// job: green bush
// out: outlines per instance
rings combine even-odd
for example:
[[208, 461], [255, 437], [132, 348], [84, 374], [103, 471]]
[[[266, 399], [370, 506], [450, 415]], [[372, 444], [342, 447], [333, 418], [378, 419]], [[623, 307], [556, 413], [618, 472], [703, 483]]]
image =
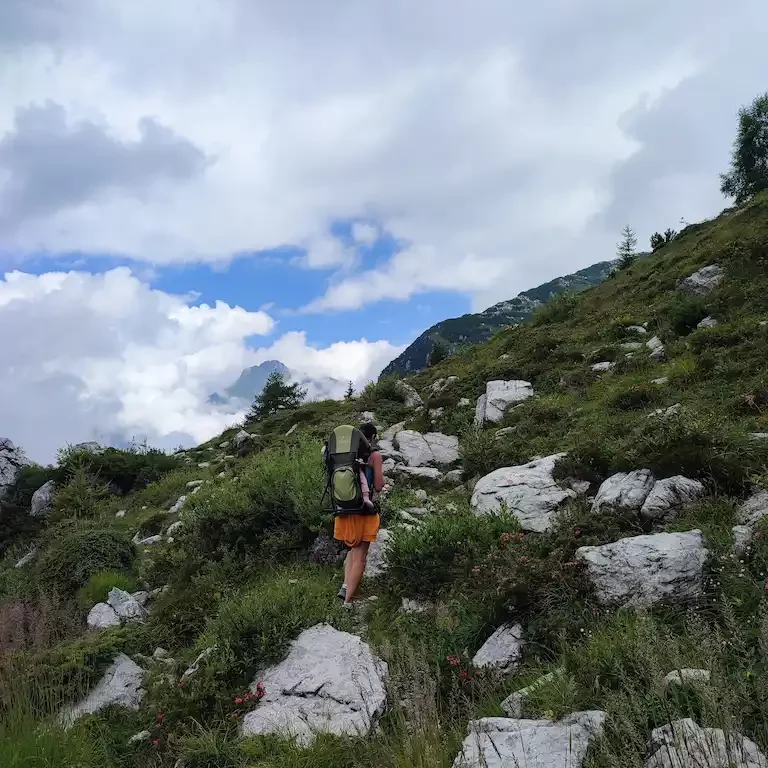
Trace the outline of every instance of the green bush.
[[[186, 545], [198, 553], [210, 553], [220, 550], [243, 555], [276, 554], [284, 558], [309, 543], [313, 533], [320, 530], [324, 522], [321, 503], [325, 482], [320, 443], [306, 441], [290, 448], [266, 450], [255, 457], [244, 468], [236, 482], [205, 488], [191, 499], [185, 511], [190, 521], [190, 535], [185, 538]], [[281, 552], [274, 553], [275, 537], [280, 541]]]
[[698, 296], [683, 296], [676, 294], [657, 313], [657, 323], [660, 330], [670, 332], [678, 336], [686, 336], [696, 329], [697, 324], [708, 315], [705, 299]]
[[532, 325], [537, 326], [566, 321], [572, 317], [579, 302], [579, 297], [578, 293], [573, 293], [565, 292], [552, 297], [546, 304], [536, 309], [533, 314], [532, 319]]
[[133, 564], [135, 552], [133, 545], [127, 537], [113, 529], [90, 526], [76, 525], [55, 531], [51, 534], [38, 562], [37, 571], [41, 584], [51, 592], [66, 596], [73, 596], [79, 589], [87, 584], [92, 575], [101, 571], [113, 570], [129, 573]]
[[131, 593], [136, 590], [136, 580], [126, 573], [115, 571], [99, 571], [91, 575], [86, 585], [80, 589], [77, 595], [78, 604], [84, 608], [89, 608], [97, 603], [106, 601], [109, 591], [115, 587]]
[[107, 498], [109, 494], [107, 486], [90, 476], [84, 466], [78, 466], [73, 469], [66, 484], [57, 488], [53, 495], [54, 519], [70, 518], [83, 519], [89, 519], [96, 518], [100, 513], [102, 504]]
[[462, 435], [460, 443], [460, 450], [465, 476], [472, 477], [478, 475], [482, 476], [501, 466], [500, 461], [498, 445], [494, 439], [495, 430], [487, 430], [477, 427], [471, 427]]

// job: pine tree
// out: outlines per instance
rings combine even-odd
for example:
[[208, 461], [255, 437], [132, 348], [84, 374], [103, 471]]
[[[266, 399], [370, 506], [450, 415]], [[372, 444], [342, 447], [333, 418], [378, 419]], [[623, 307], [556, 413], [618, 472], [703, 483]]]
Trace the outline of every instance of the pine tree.
[[262, 391], [255, 399], [250, 411], [246, 418], [246, 423], [256, 421], [282, 410], [295, 409], [301, 404], [306, 394], [306, 389], [301, 388], [300, 384], [295, 382], [290, 384], [286, 383], [284, 376], [278, 370], [270, 374]]
[[732, 153], [731, 168], [729, 173], [721, 174], [721, 192], [727, 197], [733, 197], [738, 204], [750, 199], [759, 192], [768, 188], [768, 93], [756, 97], [750, 106], [741, 108], [738, 114], [739, 126]]
[[622, 231], [622, 239], [617, 245], [617, 256], [619, 260], [619, 268], [624, 269], [628, 268], [634, 262], [636, 257], [635, 248], [637, 244], [637, 238], [635, 232], [630, 225], [626, 225]]
[[449, 353], [448, 347], [442, 341], [434, 341], [431, 350], [429, 354], [427, 363], [428, 367], [432, 367], [448, 357]]
[[352, 400], [354, 396], [354, 389], [353, 382], [349, 380], [347, 389], [344, 396], [345, 400]]
[[669, 243], [674, 239], [677, 233], [674, 229], [668, 228], [664, 233], [664, 237], [665, 243]]
[[663, 235], [657, 232], [650, 237], [650, 242], [651, 248], [654, 252], [664, 245], [666, 241], [665, 240]]

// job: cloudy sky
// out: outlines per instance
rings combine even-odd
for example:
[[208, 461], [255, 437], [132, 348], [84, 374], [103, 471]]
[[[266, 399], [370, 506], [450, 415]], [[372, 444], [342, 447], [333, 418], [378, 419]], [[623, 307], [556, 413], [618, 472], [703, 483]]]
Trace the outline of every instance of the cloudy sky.
[[554, 277], [611, 257], [622, 225], [632, 223], [644, 243], [653, 231], [715, 215], [723, 206], [716, 175], [727, 167], [737, 108], [766, 88], [768, 7], [763, 0], [546, 0], [528, 5], [501, 0], [194, 0], [3, 0], [0, 4], [0, 433], [45, 462], [65, 442], [145, 436], [161, 447], [206, 439], [238, 416], [205, 406], [206, 395], [233, 381], [244, 367], [275, 357], [304, 375], [368, 381], [423, 329], [442, 318], [481, 309]]

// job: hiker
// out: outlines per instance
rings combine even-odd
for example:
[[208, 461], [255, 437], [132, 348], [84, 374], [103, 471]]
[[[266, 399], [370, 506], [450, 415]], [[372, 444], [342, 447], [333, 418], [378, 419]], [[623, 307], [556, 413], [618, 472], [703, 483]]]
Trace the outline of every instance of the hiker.
[[370, 543], [376, 540], [380, 522], [373, 503], [374, 493], [382, 491], [384, 484], [381, 453], [376, 448], [377, 428], [371, 423], [365, 423], [358, 430], [351, 427], [339, 427], [332, 433], [327, 454], [341, 457], [336, 466], [349, 471], [349, 461], [344, 465], [345, 457], [352, 456], [354, 480], [357, 487], [349, 491], [350, 502], [346, 503], [339, 499], [340, 494], [329, 475], [335, 517], [334, 528], [334, 538], [343, 542], [350, 550], [345, 562], [344, 582], [338, 594], [348, 608], [354, 600], [365, 569]]

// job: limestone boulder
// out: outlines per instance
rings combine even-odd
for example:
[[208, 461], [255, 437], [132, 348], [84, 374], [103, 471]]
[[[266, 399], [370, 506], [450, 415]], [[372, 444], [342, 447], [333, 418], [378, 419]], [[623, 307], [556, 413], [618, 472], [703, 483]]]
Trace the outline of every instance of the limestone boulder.
[[395, 437], [394, 445], [408, 466], [433, 466], [445, 468], [449, 467], [457, 462], [459, 458], [459, 442], [458, 437], [437, 432], [422, 434], [413, 430], [401, 430]]
[[404, 399], [405, 405], [410, 408], [417, 408], [423, 406], [423, 400], [412, 386], [403, 380], [398, 380], [396, 383], [396, 390]]
[[75, 705], [63, 710], [59, 718], [61, 723], [66, 727], [71, 726], [80, 716], [97, 712], [111, 706], [124, 707], [133, 710], [138, 710], [145, 692], [142, 687], [143, 676], [144, 672], [137, 664], [123, 653], [117, 655], [97, 685], [85, 698]]
[[595, 372], [607, 372], [612, 370], [615, 366], [614, 362], [607, 361], [599, 362], [591, 365], [591, 370]]
[[50, 480], [35, 491], [31, 499], [30, 515], [33, 517], [43, 516], [47, 514], [51, 511], [53, 499], [53, 494], [56, 486], [54, 481]]
[[553, 479], [553, 471], [558, 461], [567, 454], [561, 453], [534, 460], [524, 465], [498, 469], [480, 479], [475, 486], [471, 500], [471, 505], [476, 515], [492, 514], [505, 510], [516, 516], [525, 531], [545, 532], [551, 527], [558, 511], [569, 501], [578, 495], [574, 490], [561, 488]]
[[0, 499], [15, 482], [19, 472], [23, 466], [29, 463], [23, 451], [17, 447], [7, 438], [0, 438]]
[[503, 672], [508, 672], [517, 668], [521, 663], [525, 643], [523, 626], [519, 624], [505, 624], [498, 628], [486, 641], [473, 657], [472, 664], [478, 668], [491, 668]]
[[391, 534], [389, 530], [380, 527], [376, 540], [370, 544], [364, 575], [367, 578], [375, 578], [383, 574], [387, 568], [386, 554], [391, 542]]
[[534, 394], [532, 385], [529, 381], [517, 380], [506, 381], [500, 380], [487, 381], [485, 393], [478, 398], [476, 406], [475, 423], [481, 425], [487, 422], [498, 423], [503, 419], [504, 414], [511, 404], [521, 402], [529, 398]]
[[709, 316], [701, 320], [697, 325], [697, 329], [707, 329], [712, 328], [718, 325], [718, 321], [714, 318]]
[[369, 646], [357, 636], [337, 630], [329, 625], [321, 624], [304, 631], [294, 640], [284, 661], [264, 671], [258, 678], [266, 693], [258, 707], [244, 716], [241, 733], [245, 736], [275, 734], [294, 740], [299, 747], [310, 747], [318, 734], [325, 733], [345, 737], [365, 737], [373, 730], [386, 705], [387, 665], [373, 653]]
[[753, 527], [757, 526], [762, 519], [768, 515], [768, 489], [754, 494], [740, 506], [737, 514], [738, 520], [741, 524]]
[[87, 625], [89, 629], [99, 630], [121, 625], [120, 619], [113, 607], [106, 603], [97, 603], [90, 611], [87, 617]]
[[646, 469], [642, 469], [626, 473], [622, 472], [613, 475], [602, 483], [595, 497], [592, 508], [593, 514], [608, 510], [627, 512], [639, 512], [655, 485], [655, 479], [651, 471]]
[[753, 531], [749, 526], [741, 525], [737, 525], [732, 527], [732, 550], [735, 556], [740, 558], [745, 556], [749, 551], [753, 536]]
[[119, 618], [126, 621], [143, 621], [147, 615], [146, 611], [142, 605], [129, 593], [114, 586], [110, 591], [107, 598], [107, 604], [112, 607]]
[[582, 768], [590, 741], [600, 736], [607, 713], [600, 711], [575, 712], [559, 721], [498, 718], [485, 718], [470, 722], [468, 732], [460, 753], [454, 762], [453, 768], [561, 768]]
[[701, 482], [678, 475], [657, 481], [645, 500], [640, 511], [641, 517], [648, 520], [666, 522], [675, 518], [676, 512], [682, 505], [692, 502], [704, 495], [706, 489]]
[[645, 608], [663, 601], [683, 601], [700, 597], [702, 593], [704, 564], [708, 555], [701, 531], [693, 530], [688, 532], [664, 533], [626, 538], [610, 544], [578, 548], [575, 559], [584, 563], [598, 600], [605, 605], [624, 605], [637, 608]]
[[658, 361], [665, 359], [666, 355], [666, 350], [665, 346], [659, 337], [654, 335], [651, 339], [646, 342], [646, 346], [650, 351], [649, 357], [653, 360]]
[[437, 468], [431, 467], [427, 467], [400, 465], [395, 465], [392, 471], [393, 475], [404, 481], [411, 481], [430, 486], [437, 486], [441, 484], [443, 476]]
[[652, 730], [649, 748], [649, 756], [644, 768], [768, 768], [768, 760], [753, 741], [738, 733], [725, 734], [721, 729], [703, 728], [691, 719], [685, 718]]
[[704, 267], [690, 275], [680, 282], [678, 289], [681, 293], [689, 295], [706, 295], [716, 288], [724, 278], [724, 271], [718, 264], [713, 264]]

